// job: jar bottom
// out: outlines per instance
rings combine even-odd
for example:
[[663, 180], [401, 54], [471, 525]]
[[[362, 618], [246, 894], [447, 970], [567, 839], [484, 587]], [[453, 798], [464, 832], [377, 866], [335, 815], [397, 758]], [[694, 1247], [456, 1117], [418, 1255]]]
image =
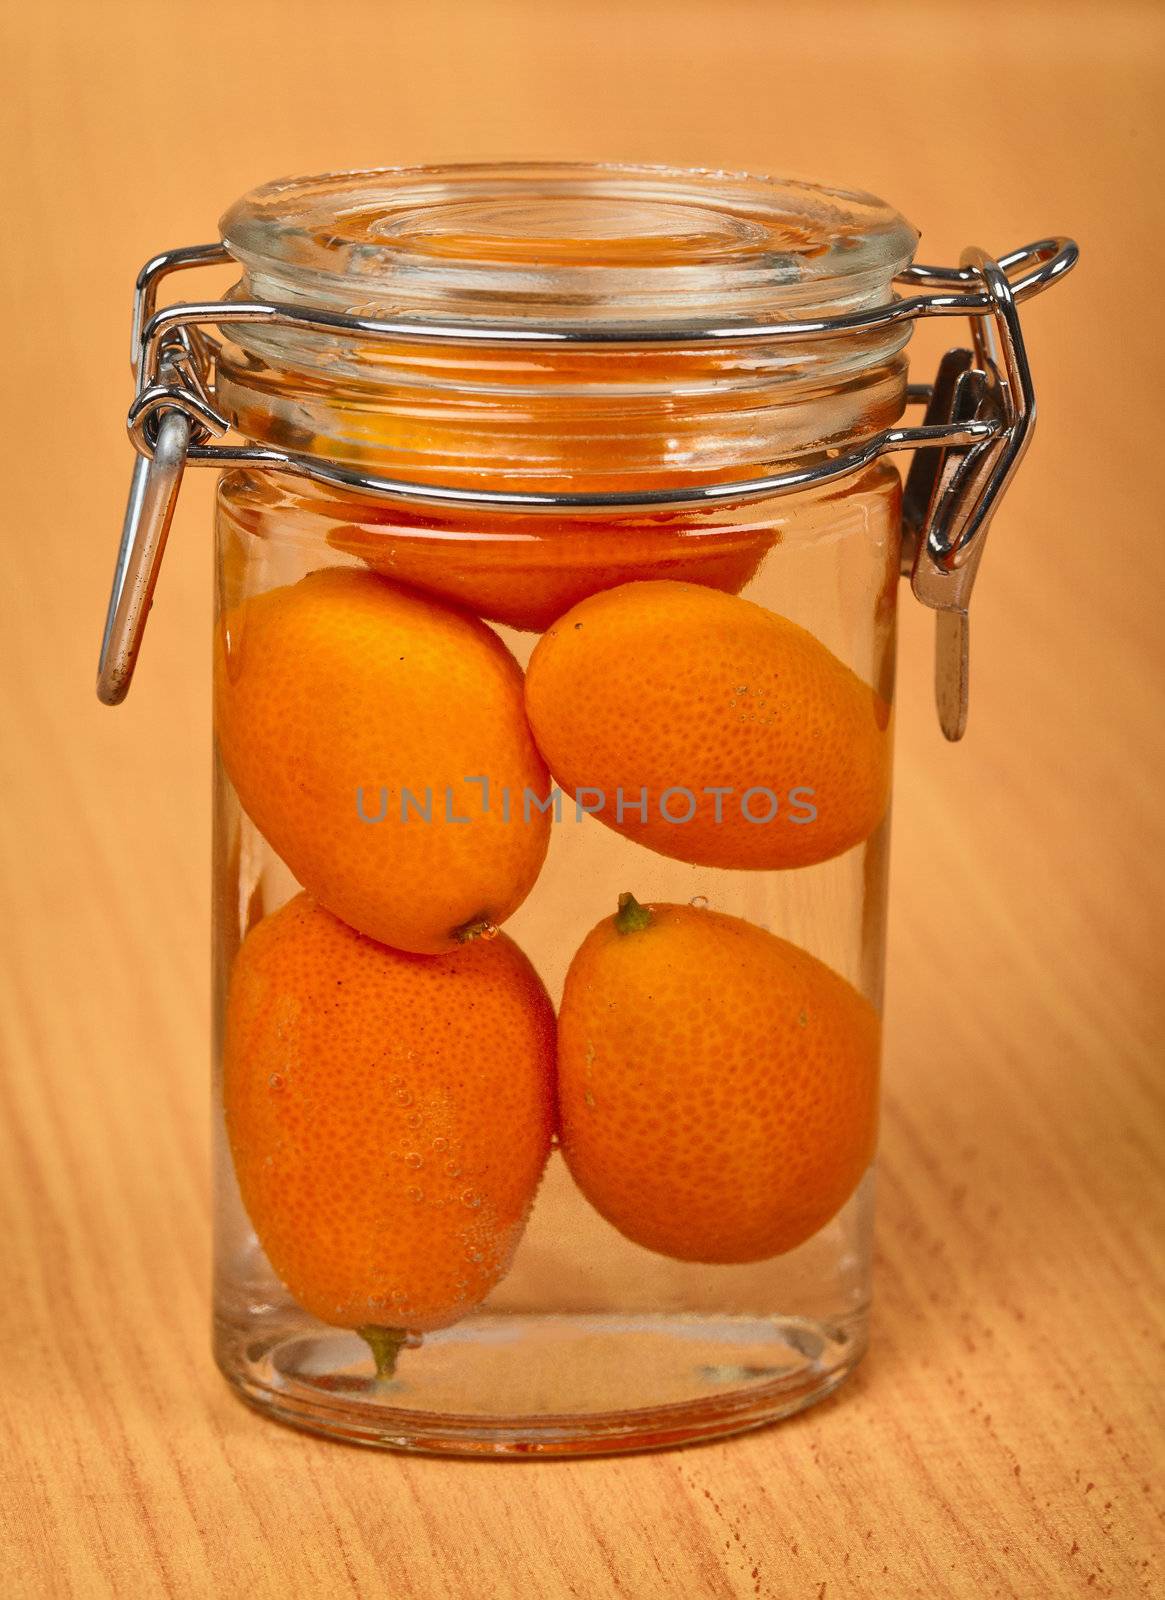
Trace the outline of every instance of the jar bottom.
[[[473, 1316], [402, 1354], [397, 1378], [377, 1381], [368, 1348], [356, 1334], [326, 1326], [290, 1308], [258, 1319], [251, 1310], [244, 1327], [220, 1318], [216, 1327], [216, 1358], [223, 1374], [245, 1400], [268, 1416], [314, 1434], [392, 1450], [473, 1457], [578, 1456], [667, 1448], [743, 1432], [794, 1414], [829, 1395], [856, 1366], [866, 1348], [866, 1312], [828, 1323], [806, 1318], [653, 1313], [631, 1316], [521, 1313]], [[636, 1396], [634, 1409], [619, 1406], [619, 1393]]]

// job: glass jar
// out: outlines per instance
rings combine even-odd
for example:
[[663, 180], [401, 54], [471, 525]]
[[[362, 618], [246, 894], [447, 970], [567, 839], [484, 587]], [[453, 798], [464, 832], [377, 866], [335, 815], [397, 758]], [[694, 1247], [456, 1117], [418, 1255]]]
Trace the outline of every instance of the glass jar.
[[[835, 1389], [866, 1349], [885, 923], [901, 483], [883, 453], [907, 402], [907, 317], [879, 316], [914, 254], [915, 230], [872, 197], [798, 184], [664, 169], [534, 165], [394, 170], [282, 182], [254, 191], [224, 217], [223, 239], [242, 281], [213, 313], [229, 342], [154, 340], [161, 381], [139, 441], [157, 462], [180, 384], [243, 435], [218, 483], [215, 641], [216, 1359], [232, 1385], [260, 1409], [314, 1431], [376, 1444], [458, 1453], [569, 1453], [651, 1447], [732, 1432], [792, 1413]], [[955, 417], [946, 438], [985, 447], [991, 423]]]

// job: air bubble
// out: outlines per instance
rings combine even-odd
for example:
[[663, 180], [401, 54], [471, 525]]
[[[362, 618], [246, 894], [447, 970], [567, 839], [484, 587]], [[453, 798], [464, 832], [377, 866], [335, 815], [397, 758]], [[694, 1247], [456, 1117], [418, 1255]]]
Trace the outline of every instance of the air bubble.
[[407, 1190], [407, 1195], [410, 1200], [415, 1203], [419, 1203], [423, 1201], [424, 1197], [424, 1191], [414, 1185]]
[[481, 1206], [481, 1198], [474, 1190], [466, 1188], [461, 1194], [460, 1199], [462, 1204], [469, 1208], [475, 1209]]
[[406, 1120], [408, 1126], [415, 1129], [421, 1127], [423, 1123], [423, 1116], [418, 1112], [414, 1112], [409, 1114]]
[[432, 1142], [432, 1147], [434, 1151], [441, 1152], [447, 1148], [448, 1144], [448, 1140], [442, 1136], [437, 1136]]
[[701, 909], [707, 908], [709, 904], [708, 896], [700, 894], [691, 898], [689, 903], [692, 908]]
[[269, 1087], [274, 1091], [281, 1091], [285, 1086], [285, 1080], [279, 1072], [273, 1072], [269, 1078]]
[[445, 1166], [445, 1171], [448, 1176], [456, 1178], [461, 1175], [461, 1167], [454, 1161], [448, 1161]]
[[411, 1152], [404, 1157], [406, 1166], [414, 1170], [419, 1169], [423, 1164], [423, 1159], [419, 1153]]
[[413, 1100], [413, 1096], [409, 1090], [405, 1088], [398, 1088], [395, 1092], [395, 1098], [400, 1105], [405, 1106], [412, 1104]]

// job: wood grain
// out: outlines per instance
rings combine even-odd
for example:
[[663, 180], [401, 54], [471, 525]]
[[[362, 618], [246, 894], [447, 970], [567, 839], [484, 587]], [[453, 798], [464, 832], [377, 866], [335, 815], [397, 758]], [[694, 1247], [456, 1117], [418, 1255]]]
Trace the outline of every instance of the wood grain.
[[[990, 7], [627, 0], [622, 5], [436, 0], [85, 5], [45, 0], [3, 8], [6, 581], [0, 841], [4, 958], [0, 996], [3, 1376], [0, 1493], [5, 1593], [20, 1596], [634, 1596], [1133, 1596], [1161, 1591], [1161, 1093], [1165, 723], [1161, 697], [1159, 281], [1162, 13], [1131, 4]], [[226, 201], [278, 172], [396, 161], [524, 154], [667, 160], [814, 174], [883, 192], [925, 227], [924, 258], [947, 260], [971, 239], [1001, 249], [1058, 228], [1079, 234], [1085, 266], [1027, 319], [1043, 408], [1042, 430], [995, 533], [976, 602], [971, 730], [962, 748], [944, 748], [930, 703], [930, 620], [906, 611], [876, 1321], [869, 1362], [841, 1397], [792, 1423], [728, 1443], [651, 1458], [504, 1466], [395, 1459], [312, 1441], [260, 1421], [229, 1396], [209, 1361], [206, 1059], [208, 483], [185, 491], [134, 695], [114, 714], [92, 697], [95, 649], [130, 459], [122, 429], [129, 292], [136, 266], [156, 248], [208, 238]], [[940, 345], [929, 333], [917, 353], [924, 374]]]

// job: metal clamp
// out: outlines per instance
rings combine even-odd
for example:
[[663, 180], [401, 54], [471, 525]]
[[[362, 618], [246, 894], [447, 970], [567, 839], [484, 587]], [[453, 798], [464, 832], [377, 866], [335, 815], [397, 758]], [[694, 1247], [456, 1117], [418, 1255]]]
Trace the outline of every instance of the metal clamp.
[[953, 349], [944, 356], [925, 416], [928, 425], [956, 427], [983, 420], [992, 424], [992, 437], [959, 452], [946, 445], [917, 450], [905, 488], [903, 562], [916, 598], [936, 612], [935, 696], [942, 731], [949, 740], [960, 740], [966, 728], [969, 697], [969, 603], [990, 522], [1029, 445], [1036, 418], [1035, 396], [1013, 288], [1001, 267], [978, 249], [969, 249], [962, 259], [979, 274], [993, 303], [990, 313], [972, 320], [973, 350]]
[[[270, 302], [192, 302], [156, 310], [158, 286], [172, 272], [231, 260], [221, 243], [185, 248], [153, 257], [138, 276], [134, 301], [133, 366], [138, 389], [129, 416], [130, 436], [137, 454], [98, 667], [98, 698], [116, 705], [128, 691], [185, 465], [244, 466], [299, 475], [333, 487], [419, 504], [510, 510], [663, 509], [760, 499], [824, 485], [862, 470], [884, 455], [910, 448], [916, 451], [904, 498], [904, 560], [917, 598], [937, 611], [936, 693], [943, 732], [956, 740], [965, 729], [968, 688], [967, 607], [989, 520], [1028, 443], [1035, 415], [1034, 396], [1016, 306], [1070, 270], [1079, 254], [1072, 240], [1050, 237], [994, 260], [978, 250], [966, 250], [959, 269], [912, 264], [895, 282], [920, 291], [840, 317], [781, 322], [683, 326], [459, 325], [371, 319]], [[886, 428], [845, 453], [829, 453], [812, 465], [744, 480], [633, 492], [586, 494], [464, 489], [374, 476], [336, 462], [265, 446], [209, 442], [230, 426], [214, 406], [214, 363], [219, 346], [206, 329], [240, 322], [392, 341], [500, 346], [560, 345], [638, 348], [661, 343], [725, 343], [792, 340], [869, 331], [933, 315], [967, 315], [972, 325], [973, 349], [948, 352], [933, 386], [910, 386], [908, 402], [928, 404], [922, 426]]]
[[192, 424], [184, 409], [172, 408], [159, 418], [152, 456], [138, 455], [134, 466], [103, 635], [97, 681], [98, 698], [107, 705], [118, 705], [128, 693], [172, 520], [192, 434]]

